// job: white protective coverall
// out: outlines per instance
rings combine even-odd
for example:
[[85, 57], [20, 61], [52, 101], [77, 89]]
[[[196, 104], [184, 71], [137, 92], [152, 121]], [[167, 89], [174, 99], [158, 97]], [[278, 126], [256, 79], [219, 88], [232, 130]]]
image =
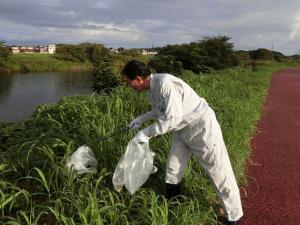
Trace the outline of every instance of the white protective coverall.
[[221, 129], [213, 111], [208, 105], [205, 99], [198, 96], [197, 94], [190, 86], [180, 79], [170, 74], [155, 74], [150, 76], [150, 81], [149, 98], [152, 108], [152, 110], [137, 118], [141, 124], [150, 119], [156, 119], [155, 123], [142, 130], [145, 135], [151, 137], [164, 134], [172, 130], [173, 132], [172, 146], [168, 156], [166, 167], [166, 183], [177, 184], [181, 182], [184, 173], [193, 152], [198, 161], [206, 171], [213, 183], [223, 206], [227, 213], [229, 221], [238, 221], [243, 215], [239, 191], [224, 142]]

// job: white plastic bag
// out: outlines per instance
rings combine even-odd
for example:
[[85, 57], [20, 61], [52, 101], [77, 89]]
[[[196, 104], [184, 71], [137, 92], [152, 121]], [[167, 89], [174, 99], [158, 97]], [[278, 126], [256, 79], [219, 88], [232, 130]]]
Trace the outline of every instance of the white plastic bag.
[[69, 170], [76, 170], [77, 174], [82, 174], [88, 172], [96, 172], [96, 168], [98, 163], [90, 147], [89, 147], [85, 145], [80, 147], [67, 159], [67, 161], [66, 165]]
[[126, 151], [122, 156], [115, 170], [112, 181], [114, 186], [114, 189], [119, 192], [121, 191], [124, 184], [126, 188], [131, 194], [134, 194], [146, 181], [151, 173], [156, 172], [157, 168], [153, 166], [153, 162], [155, 154], [151, 150], [148, 143], [139, 144], [132, 140], [128, 143]]

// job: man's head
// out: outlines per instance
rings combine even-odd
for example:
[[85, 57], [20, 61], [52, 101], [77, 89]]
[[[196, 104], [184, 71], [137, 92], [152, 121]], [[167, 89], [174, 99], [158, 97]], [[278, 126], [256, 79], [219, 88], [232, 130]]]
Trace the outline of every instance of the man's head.
[[122, 74], [125, 76], [127, 84], [133, 88], [134, 90], [139, 91], [148, 90], [150, 86], [150, 79], [149, 81], [150, 75], [150, 71], [146, 65], [147, 64], [145, 64], [139, 61], [133, 60], [128, 62], [122, 71]]

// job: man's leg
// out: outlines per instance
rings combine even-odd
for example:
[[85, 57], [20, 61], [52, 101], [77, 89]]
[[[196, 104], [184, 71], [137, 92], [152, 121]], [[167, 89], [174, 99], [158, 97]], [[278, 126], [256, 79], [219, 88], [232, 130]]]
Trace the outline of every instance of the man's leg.
[[[203, 115], [198, 125], [193, 125], [200, 127], [197, 135], [190, 135], [189, 146], [197, 157], [198, 161], [206, 171], [210, 177], [214, 185], [219, 198], [223, 206], [227, 213], [229, 221], [237, 221], [242, 217], [243, 213], [241, 203], [239, 190], [236, 181], [231, 165], [228, 155], [226, 147], [224, 143], [222, 134], [221, 129], [215, 117], [214, 111], [210, 110]], [[192, 130], [195, 132], [195, 126]]]
[[191, 157], [192, 153], [188, 147], [187, 148], [186, 144], [181, 141], [179, 136], [179, 132], [174, 132], [172, 141], [172, 145], [170, 151], [168, 155], [166, 166], [166, 176], [165, 180], [166, 184], [166, 190], [167, 198], [169, 199], [175, 196], [180, 194], [181, 189], [180, 187], [180, 183], [184, 175], [184, 172], [186, 168]]

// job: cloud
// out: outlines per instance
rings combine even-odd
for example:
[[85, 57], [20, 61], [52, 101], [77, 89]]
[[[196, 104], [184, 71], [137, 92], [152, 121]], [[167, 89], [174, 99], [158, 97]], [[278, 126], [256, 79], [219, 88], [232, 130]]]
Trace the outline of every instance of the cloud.
[[288, 5], [285, 1], [273, 0], [255, 0], [249, 1], [227, 0], [154, 0], [150, 1], [130, 0], [87, 0], [83, 1], [75, 0], [45, 0], [41, 1], [35, 0], [0, 0], [0, 39], [4, 39], [9, 43], [41, 43], [50, 41], [56, 43], [78, 43], [88, 41], [101, 43], [108, 46], [139, 47], [163, 46], [167, 44], [186, 43], [200, 39], [205, 36], [224, 35], [231, 37], [237, 49], [255, 49], [259, 47], [273, 48], [287, 54], [293, 54], [300, 43], [300, 0], [289, 0]]
[[[21, 38], [23, 43], [27, 43], [34, 44], [34, 43], [41, 44], [45, 42], [54, 43], [74, 43], [89, 42], [104, 43], [102, 42], [111, 43], [131, 43], [133, 44], [144, 39], [144, 34], [141, 32], [137, 32], [133, 28], [129, 27], [119, 27], [112, 24], [98, 24], [86, 21], [88, 22], [75, 25], [72, 27], [67, 28], [63, 27], [47, 27], [36, 29], [36, 27], [13, 24], [8, 25], [14, 25], [14, 29], [9, 30], [7, 27], [7, 30], [12, 34], [4, 39], [10, 40], [10, 42], [19, 41]], [[16, 29], [17, 31], [13, 30]]]
[[289, 38], [292, 40], [299, 39], [300, 37], [300, 12], [299, 10], [293, 18], [293, 22], [291, 26], [291, 30], [289, 34]]

